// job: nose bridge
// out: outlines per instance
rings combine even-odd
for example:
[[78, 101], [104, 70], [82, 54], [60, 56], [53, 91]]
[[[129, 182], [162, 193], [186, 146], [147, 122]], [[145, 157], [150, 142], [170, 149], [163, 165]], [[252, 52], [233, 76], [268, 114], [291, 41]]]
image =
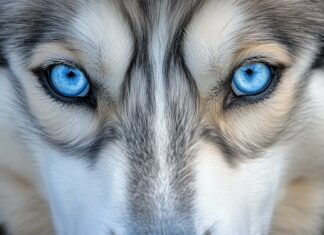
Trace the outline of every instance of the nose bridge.
[[196, 108], [196, 101], [190, 90], [190, 86], [186, 78], [186, 74], [179, 64], [174, 63], [169, 59], [173, 56], [170, 49], [172, 44], [165, 16], [161, 16], [159, 21], [149, 30], [145, 31], [146, 44], [140, 43], [137, 56], [134, 60], [134, 64], [128, 75], [128, 80], [126, 96], [127, 102], [127, 107], [125, 112], [124, 131], [130, 166], [128, 189], [129, 227], [129, 234], [150, 234], [154, 235], [165, 234], [173, 235], [182, 234], [194, 235], [192, 203], [193, 193], [193, 183], [192, 160], [194, 155], [191, 147], [194, 141], [194, 131], [197, 126]]

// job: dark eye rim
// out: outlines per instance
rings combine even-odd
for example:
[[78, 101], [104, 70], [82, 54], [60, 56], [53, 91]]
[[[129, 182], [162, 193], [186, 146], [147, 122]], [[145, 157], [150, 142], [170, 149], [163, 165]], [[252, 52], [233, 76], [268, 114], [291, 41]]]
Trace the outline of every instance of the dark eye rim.
[[[224, 100], [223, 105], [224, 110], [227, 110], [243, 106], [255, 104], [263, 101], [269, 99], [280, 83], [282, 75], [287, 68], [287, 66], [282, 64], [277, 64], [271, 63], [263, 58], [253, 58], [247, 60], [240, 64], [234, 67], [227, 80], [225, 87], [229, 88], [227, 89], [227, 94]], [[267, 87], [261, 92], [257, 94], [253, 95], [236, 95], [232, 89], [232, 78], [235, 72], [241, 67], [247, 64], [251, 64], [252, 63], [262, 63], [266, 65], [271, 69], [272, 73], [272, 78]]]
[[[95, 91], [94, 87], [95, 87], [88, 75], [86, 71], [79, 65], [75, 63], [68, 61], [60, 62], [62, 61], [55, 61], [57, 62], [53, 62], [48, 65], [42, 66], [35, 69], [32, 69], [33, 75], [34, 73], [37, 77], [45, 92], [52, 98], [56, 101], [67, 105], [85, 105], [89, 106], [96, 109], [97, 103], [96, 97], [94, 92]], [[60, 66], [58, 65], [62, 65], [71, 67], [79, 69], [84, 74], [87, 79], [89, 83], [90, 88], [88, 93], [86, 96], [82, 97], [69, 97], [58, 94], [55, 90], [55, 89], [51, 83], [49, 78], [51, 70], [56, 66]]]

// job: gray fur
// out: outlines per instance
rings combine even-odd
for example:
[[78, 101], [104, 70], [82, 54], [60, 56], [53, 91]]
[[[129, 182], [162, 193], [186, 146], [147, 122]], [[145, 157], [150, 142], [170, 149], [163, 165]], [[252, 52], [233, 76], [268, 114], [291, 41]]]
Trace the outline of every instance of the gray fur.
[[[22, 98], [17, 102], [25, 119], [33, 123], [30, 128], [41, 138], [57, 149], [90, 162], [96, 168], [96, 161], [102, 150], [112, 142], [117, 143], [126, 150], [130, 167], [128, 188], [129, 194], [129, 212], [132, 219], [129, 223], [129, 234], [179, 235], [183, 234], [194, 235], [193, 222], [194, 210], [192, 204], [195, 195], [193, 166], [196, 150], [193, 146], [203, 138], [207, 139], [222, 150], [231, 162], [237, 162], [238, 156], [258, 156], [260, 149], [274, 144], [286, 130], [282, 128], [275, 137], [263, 143], [242, 146], [232, 142], [218, 130], [211, 130], [202, 123], [200, 115], [200, 97], [196, 83], [183, 57], [183, 42], [186, 29], [195, 13], [206, 3], [201, 0], [180, 1], [162, 0], [136, 0], [113, 1], [123, 14], [132, 31], [134, 39], [134, 51], [121, 90], [121, 95], [113, 104], [117, 120], [103, 119], [100, 127], [93, 136], [76, 143], [65, 143], [58, 140], [37, 123], [37, 119], [28, 108], [28, 102], [24, 97], [24, 90], [14, 76], [12, 82], [16, 88], [17, 96]], [[21, 1], [3, 0], [0, 7], [0, 65], [15, 73], [7, 56], [8, 51], [15, 51], [24, 57], [26, 64], [28, 64], [32, 50], [41, 43], [63, 41], [73, 37], [73, 32], [69, 31], [73, 18], [77, 15], [80, 4], [85, 4], [83, 0], [25, 0]], [[261, 33], [256, 35], [260, 41], [264, 40], [275, 41], [285, 45], [294, 57], [307, 43], [318, 43], [318, 54], [312, 68], [322, 68], [324, 64], [323, 57], [324, 39], [324, 5], [321, 0], [272, 2], [264, 0], [239, 0], [235, 2], [251, 16], [242, 32], [253, 34], [256, 26]], [[159, 186], [155, 180], [160, 169], [155, 150], [155, 146], [159, 144], [159, 139], [155, 138], [153, 129], [156, 106], [154, 92], [156, 88], [155, 79], [155, 69], [150, 53], [154, 29], [159, 23], [161, 12], [167, 16], [169, 33], [167, 47], [164, 57], [164, 85], [166, 89], [168, 128], [170, 143], [167, 150], [167, 163], [172, 174], [171, 186], [172, 194], [171, 198], [166, 198], [162, 195], [156, 195], [154, 189]], [[173, 201], [171, 209], [168, 202]], [[176, 72], [182, 76], [173, 76]], [[139, 93], [138, 88], [146, 92]], [[213, 234], [210, 230], [204, 234]], [[300, 93], [304, 90], [301, 86]]]

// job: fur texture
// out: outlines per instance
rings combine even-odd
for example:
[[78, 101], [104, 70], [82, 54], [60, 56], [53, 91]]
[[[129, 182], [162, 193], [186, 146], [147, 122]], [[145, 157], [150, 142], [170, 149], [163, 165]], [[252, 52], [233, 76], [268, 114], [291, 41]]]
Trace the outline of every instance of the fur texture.
[[[10, 235], [127, 235], [135, 234], [167, 235], [322, 235], [324, 225], [324, 92], [324, 4], [322, 0], [135, 0], [0, 0], [0, 222]], [[58, 63], [70, 63], [85, 71], [91, 83], [91, 98], [71, 100], [56, 95], [46, 82], [49, 66]], [[260, 61], [273, 66], [274, 78], [267, 90], [256, 96], [236, 97], [231, 90], [231, 77], [235, 69], [248, 61]]]

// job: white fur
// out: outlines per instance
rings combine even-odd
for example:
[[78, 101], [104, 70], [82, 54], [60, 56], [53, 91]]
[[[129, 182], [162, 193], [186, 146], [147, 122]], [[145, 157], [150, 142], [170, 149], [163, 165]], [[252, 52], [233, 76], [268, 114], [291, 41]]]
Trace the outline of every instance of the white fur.
[[[232, 168], [219, 148], [203, 140], [191, 148], [197, 150], [194, 165], [194, 224], [197, 234], [202, 234], [209, 229], [220, 235], [305, 235], [319, 235], [324, 210], [323, 169], [324, 97], [322, 89], [324, 85], [324, 73], [315, 70], [304, 96], [299, 99], [303, 106], [298, 108], [293, 119], [299, 126], [289, 125], [290, 132], [283, 136], [272, 146], [263, 150], [261, 155], [254, 159], [244, 159]], [[0, 223], [4, 221], [12, 235], [106, 235], [113, 231], [117, 235], [130, 234], [128, 226], [132, 223], [127, 206], [130, 197], [128, 188], [130, 167], [125, 148], [114, 143], [103, 148], [94, 167], [83, 160], [54, 149], [30, 131], [29, 123], [15, 106], [17, 99], [9, 82], [13, 75], [8, 70], [0, 69]], [[117, 103], [122, 82], [133, 51], [133, 41], [129, 27], [115, 5], [102, 1], [85, 3], [72, 26], [74, 39], [63, 44], [76, 47], [72, 51], [59, 45], [47, 44], [35, 49], [33, 58], [25, 64], [18, 53], [7, 50], [10, 67], [24, 87], [30, 110], [54, 139], [75, 142], [92, 134], [100, 127], [101, 116], [84, 108], [69, 108], [54, 101], [43, 92], [36, 78], [26, 67], [36, 67], [49, 60], [61, 57], [73, 59], [83, 64], [93, 79], [100, 83]], [[193, 19], [186, 32], [184, 51], [186, 62], [197, 84], [201, 97], [208, 98], [209, 90], [228, 74], [233, 63], [233, 54], [238, 46], [236, 40], [230, 40], [242, 27], [246, 17], [233, 1], [209, 1]], [[164, 197], [168, 205], [156, 205], [158, 209], [162, 207], [171, 207], [174, 200], [171, 187], [172, 170], [167, 161], [169, 137], [164, 79], [163, 64], [169, 30], [168, 21], [161, 10], [160, 23], [153, 29], [152, 44], [148, 45], [154, 72], [156, 110], [153, 129], [156, 146], [154, 150], [159, 164], [159, 170], [154, 190], [156, 198]], [[300, 80], [310, 64], [314, 53], [313, 45], [309, 45], [308, 53], [300, 53], [300, 58], [286, 76], [297, 80], [287, 80], [281, 84], [282, 88], [273, 99], [251, 110], [241, 109], [235, 115], [247, 118], [237, 124], [239, 140], [247, 138], [266, 135], [260, 127], [249, 136], [243, 131], [249, 128], [250, 120], [256, 120], [253, 127], [260, 123], [267, 114], [251, 111], [278, 104], [287, 92], [291, 101], [294, 94], [291, 88]], [[276, 115], [286, 108], [292, 108], [292, 101], [273, 111]], [[139, 97], [144, 97], [144, 91], [139, 88]], [[143, 79], [139, 72], [134, 78]], [[180, 74], [174, 72], [174, 80]], [[276, 122], [275, 117], [268, 124]], [[21, 140], [19, 135], [24, 135], [25, 139]], [[295, 192], [300, 193], [300, 197], [296, 196]]]

